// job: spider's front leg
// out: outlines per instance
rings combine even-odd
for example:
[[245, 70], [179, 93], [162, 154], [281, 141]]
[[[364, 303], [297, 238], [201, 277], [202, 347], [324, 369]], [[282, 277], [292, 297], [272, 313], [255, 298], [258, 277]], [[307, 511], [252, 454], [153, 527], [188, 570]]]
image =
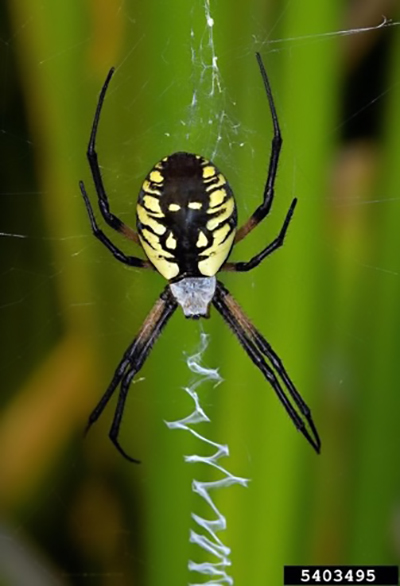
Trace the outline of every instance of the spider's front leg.
[[138, 235], [134, 230], [122, 222], [118, 217], [111, 213], [108, 199], [104, 185], [101, 173], [96, 150], [96, 142], [98, 127], [102, 109], [109, 83], [116, 69], [111, 68], [104, 83], [100, 93], [92, 126], [89, 143], [87, 151], [87, 156], [96, 190], [98, 198], [98, 202], [101, 213], [104, 219], [110, 227], [117, 231], [127, 238], [139, 244]]
[[[267, 178], [264, 190], [263, 201], [244, 225], [239, 228], [235, 236], [234, 245], [250, 233], [268, 214], [271, 208], [274, 196], [274, 189], [279, 159], [282, 143], [282, 138], [277, 114], [268, 77], [260, 54], [256, 53], [257, 60], [267, 96], [272, 119], [274, 132], [271, 147], [271, 151]], [[228, 262], [224, 264], [221, 270], [238, 271], [242, 272], [250, 270], [255, 267], [268, 256], [283, 245], [284, 240], [289, 224], [291, 220], [297, 203], [296, 197], [292, 202], [287, 214], [279, 235], [259, 253], [250, 260], [246, 262]]]
[[268, 101], [273, 124], [273, 130], [274, 132], [271, 145], [271, 153], [269, 161], [268, 175], [264, 189], [263, 201], [244, 225], [239, 228], [235, 237], [235, 244], [241, 240], [255, 228], [268, 214], [271, 208], [274, 196], [274, 188], [278, 165], [282, 142], [282, 138], [277, 114], [270, 85], [266, 71], [260, 54], [257, 51], [256, 56], [262, 78]]

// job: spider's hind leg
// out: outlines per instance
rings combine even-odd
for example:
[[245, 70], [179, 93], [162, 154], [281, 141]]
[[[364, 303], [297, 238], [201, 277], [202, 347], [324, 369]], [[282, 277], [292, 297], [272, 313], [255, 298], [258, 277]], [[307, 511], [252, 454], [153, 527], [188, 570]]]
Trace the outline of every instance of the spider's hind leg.
[[124, 409], [129, 387], [137, 371], [134, 369], [127, 372], [122, 381], [118, 401], [113, 420], [109, 434], [110, 439], [122, 456], [130, 462], [139, 464], [140, 460], [134, 458], [128, 455], [126, 451], [122, 447], [119, 442], [118, 437]]
[[165, 289], [145, 320], [137, 336], [125, 353], [123, 358], [119, 365], [107, 390], [90, 416], [86, 430], [97, 421], [120, 383], [121, 385], [116, 409], [109, 434], [110, 439], [121, 454], [129, 461], [137, 463], [140, 461], [129, 456], [120, 445], [118, 437], [129, 387], [134, 377], [142, 367], [160, 333], [178, 306], [168, 285]]
[[[318, 454], [320, 453], [321, 443], [317, 430], [312, 418], [310, 410], [295, 388], [286, 371], [281, 361], [268, 343], [255, 328], [243, 311], [222, 283], [217, 282], [217, 288], [213, 301], [214, 305], [235, 334], [250, 358], [270, 384], [296, 427], [304, 436]], [[264, 355], [272, 366], [265, 361]], [[272, 367], [274, 368], [278, 376], [277, 377]], [[279, 377], [283, 383], [283, 386], [278, 378]]]

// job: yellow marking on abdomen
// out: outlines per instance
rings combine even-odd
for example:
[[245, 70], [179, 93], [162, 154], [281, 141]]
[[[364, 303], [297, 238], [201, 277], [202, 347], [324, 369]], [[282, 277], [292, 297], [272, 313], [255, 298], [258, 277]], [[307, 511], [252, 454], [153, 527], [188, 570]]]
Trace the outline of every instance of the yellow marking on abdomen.
[[137, 206], [137, 212], [138, 218], [141, 223], [150, 227], [156, 234], [161, 235], [166, 232], [166, 227], [154, 218], [153, 219], [139, 203]]
[[233, 214], [235, 208], [235, 204], [232, 196], [224, 205], [221, 209], [221, 213], [214, 217], [209, 220], [206, 225], [208, 230], [212, 231], [216, 228]]
[[160, 217], [164, 217], [164, 215], [162, 212], [159, 202], [158, 198], [150, 195], [145, 195], [143, 199], [143, 203], [145, 207], [149, 210], [150, 210], [156, 214]]
[[221, 245], [228, 234], [231, 230], [232, 229], [230, 225], [229, 224], [225, 224], [220, 228], [218, 229], [213, 232], [213, 243], [211, 247], [209, 248], [217, 247]]
[[148, 180], [147, 179], [143, 182], [142, 186], [142, 190], [147, 193], [153, 195], [161, 196], [161, 192], [159, 189], [155, 188], [153, 188]]
[[157, 236], [148, 230], [143, 229], [142, 232], [146, 234], [146, 241], [139, 232], [139, 236], [140, 242], [147, 257], [161, 275], [168, 280], [169, 280], [177, 276], [179, 272], [179, 267], [177, 263], [171, 262], [167, 259], [174, 259], [173, 255], [164, 250], [161, 246]]
[[216, 181], [214, 182], [212, 182], [212, 184], [206, 187], [206, 192], [211, 191], [226, 184], [226, 180], [224, 176], [221, 174], [219, 174]]
[[[225, 189], [217, 189], [210, 194], [210, 207], [214, 208], [220, 205], [224, 200], [227, 195], [227, 193]], [[208, 213], [212, 213], [213, 210], [208, 209]]]
[[163, 183], [164, 179], [162, 174], [157, 170], [154, 170], [150, 172], [149, 177], [152, 182], [160, 184], [161, 183]]
[[236, 233], [236, 229], [233, 229], [232, 232], [222, 244], [219, 244], [214, 241], [210, 248], [203, 252], [202, 256], [208, 256], [203, 260], [199, 261], [198, 268], [200, 273], [205, 276], [213, 276], [217, 273], [229, 254]]
[[[153, 256], [156, 252], [162, 252], [163, 250], [159, 240], [159, 237], [149, 230], [145, 228], [142, 228], [141, 232], [139, 233], [139, 237], [142, 233], [143, 235], [143, 239], [141, 239], [141, 241], [142, 245], [145, 237], [145, 244], [149, 247], [151, 247], [152, 254]], [[146, 254], [148, 255], [150, 259], [151, 254]]]
[[215, 167], [211, 166], [212, 165], [208, 165], [204, 167], [203, 170], [202, 174], [204, 179], [207, 179], [212, 177], [215, 176], [216, 172]]
[[170, 205], [169, 203], [168, 209], [169, 211], [174, 212], [178, 211], [182, 208], [181, 207], [180, 205], [175, 203], [171, 203]]
[[188, 203], [188, 207], [192, 209], [200, 209], [202, 208], [202, 204], [201, 202], [197, 202], [193, 201]]
[[177, 240], [176, 239], [171, 232], [167, 238], [165, 244], [167, 248], [172, 249], [176, 249], [177, 244]]
[[196, 244], [197, 247], [202, 248], [203, 248], [208, 244], [208, 240], [204, 233], [205, 232], [200, 231], [198, 237]]

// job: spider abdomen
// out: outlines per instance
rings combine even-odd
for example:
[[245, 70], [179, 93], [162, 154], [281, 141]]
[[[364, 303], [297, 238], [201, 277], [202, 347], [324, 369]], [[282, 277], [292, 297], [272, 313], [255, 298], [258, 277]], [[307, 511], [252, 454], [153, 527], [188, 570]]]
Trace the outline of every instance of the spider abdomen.
[[154, 266], [166, 279], [175, 281], [187, 277], [210, 277], [215, 275], [228, 256], [232, 247], [236, 231], [237, 217], [236, 207], [232, 191], [225, 178], [211, 162], [197, 155], [180, 152], [163, 159], [154, 166], [144, 181], [139, 195], [137, 207], [137, 225], [140, 241], [147, 256]]

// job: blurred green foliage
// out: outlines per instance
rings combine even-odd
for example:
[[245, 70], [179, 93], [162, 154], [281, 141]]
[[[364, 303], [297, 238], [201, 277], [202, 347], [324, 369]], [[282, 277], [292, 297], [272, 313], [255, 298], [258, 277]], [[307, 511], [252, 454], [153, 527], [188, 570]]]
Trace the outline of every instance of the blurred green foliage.
[[[400, 33], [398, 25], [346, 36], [338, 32], [380, 24], [381, 3], [373, 3], [256, 1], [234, 5], [224, 0], [208, 6], [208, 2], [86, 2], [9, 0], [1, 5], [0, 191], [2, 207], [1, 245], [2, 391], [0, 422], [0, 505], [3, 520], [0, 583], [9, 586], [56, 583], [155, 586], [195, 582], [186, 569], [189, 557], [201, 562], [203, 553], [189, 545], [190, 512], [209, 513], [191, 491], [191, 479], [210, 475], [202, 466], [184, 464], [182, 456], [203, 448], [183, 432], [170, 432], [162, 422], [186, 416], [193, 407], [181, 389], [191, 379], [184, 357], [196, 350], [202, 328], [211, 335], [204, 363], [219, 370], [226, 381], [217, 389], [203, 387], [204, 406], [212, 421], [206, 428], [210, 438], [230, 445], [229, 471], [253, 479], [248, 489], [233, 487], [215, 495], [229, 527], [221, 539], [232, 548], [232, 574], [236, 584], [281, 584], [283, 564], [381, 564], [398, 562], [400, 548], [399, 395], [398, 349], [400, 344], [399, 168], [400, 136]], [[112, 414], [112, 405], [83, 441], [82, 434], [88, 415], [106, 387], [119, 360], [164, 285], [162, 277], [121, 266], [92, 236], [77, 182], [83, 177], [93, 202], [96, 198], [85, 154], [97, 96], [110, 66], [117, 68], [104, 105], [98, 140], [99, 159], [112, 208], [128, 225], [135, 223], [135, 202], [142, 179], [159, 158], [181, 149], [211, 157], [232, 183], [242, 221], [259, 205], [267, 170], [271, 136], [270, 116], [254, 53], [260, 49], [270, 77], [284, 139], [273, 210], [268, 220], [234, 251], [233, 259], [246, 260], [276, 235], [293, 196], [300, 201], [284, 247], [252, 273], [221, 277], [280, 355], [312, 411], [324, 444], [318, 458], [294, 428], [268, 387], [215, 312], [208, 323], [188, 322], [177, 312], [143, 368], [144, 380], [132, 385], [120, 439], [127, 451], [144, 462], [132, 467], [112, 448], [107, 436]], [[394, 2], [386, 2], [386, 17], [400, 18]], [[131, 245], [113, 233], [110, 237], [127, 251]], [[212, 59], [216, 56], [220, 77], [213, 77]], [[208, 7], [215, 24], [206, 27]]]

